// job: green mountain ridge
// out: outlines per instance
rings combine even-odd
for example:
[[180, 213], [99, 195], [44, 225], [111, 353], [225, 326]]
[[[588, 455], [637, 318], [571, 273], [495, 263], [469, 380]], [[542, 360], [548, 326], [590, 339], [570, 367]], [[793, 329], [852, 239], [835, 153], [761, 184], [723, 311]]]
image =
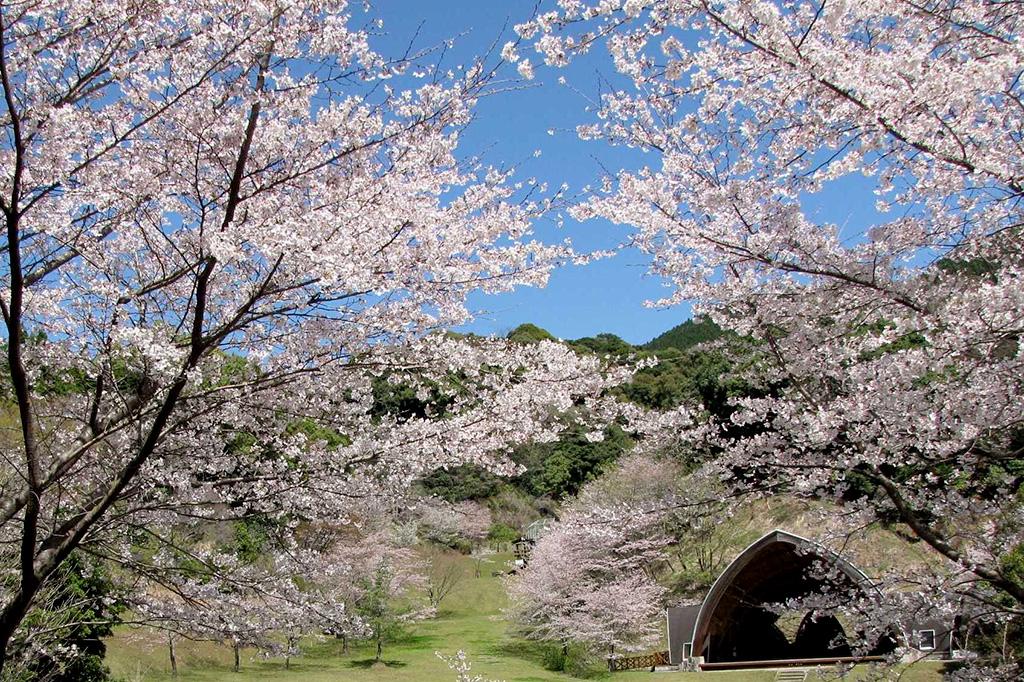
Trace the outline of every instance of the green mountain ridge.
[[654, 338], [641, 346], [645, 350], [655, 351], [670, 348], [681, 350], [686, 350], [702, 343], [713, 341], [723, 336], [726, 332], [722, 329], [709, 318], [705, 317], [689, 319]]
[[[569, 345], [602, 354], [621, 355], [639, 351], [656, 351], [669, 349], [686, 350], [705, 342], [716, 340], [726, 333], [708, 317], [690, 318], [645, 343], [634, 346], [613, 333], [600, 333], [593, 336], [566, 341]], [[532, 323], [523, 323], [509, 332], [505, 337], [513, 341], [526, 343], [544, 340], [558, 340], [550, 332]]]

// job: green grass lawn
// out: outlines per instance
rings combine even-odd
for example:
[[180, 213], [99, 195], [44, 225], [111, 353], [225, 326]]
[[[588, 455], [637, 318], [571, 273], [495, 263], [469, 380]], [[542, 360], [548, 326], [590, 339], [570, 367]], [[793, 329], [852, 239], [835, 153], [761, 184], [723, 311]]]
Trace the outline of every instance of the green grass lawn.
[[[387, 666], [373, 666], [375, 650], [372, 646], [353, 646], [348, 656], [342, 654], [342, 642], [333, 639], [305, 644], [303, 656], [292, 659], [290, 669], [285, 671], [283, 659], [263, 660], [254, 650], [243, 650], [241, 676], [232, 672], [233, 655], [230, 648], [216, 643], [179, 641], [176, 646], [180, 681], [204, 681], [249, 679], [275, 681], [322, 681], [355, 680], [361, 682], [401, 682], [454, 680], [455, 676], [433, 652], [438, 651], [450, 655], [461, 649], [466, 651], [473, 665], [473, 672], [498, 680], [530, 682], [574, 679], [563, 674], [543, 669], [533, 647], [525, 646], [506, 635], [507, 624], [500, 616], [507, 599], [500, 579], [491, 576], [491, 571], [504, 569], [508, 556], [498, 554], [483, 565], [481, 578], [474, 578], [471, 559], [461, 557], [465, 570], [461, 581], [441, 605], [439, 617], [411, 625], [409, 637], [384, 647], [383, 658]], [[171, 680], [165, 635], [144, 629], [121, 628], [108, 642], [107, 662], [114, 674], [127, 682]]]
[[[509, 556], [498, 555], [483, 566], [481, 578], [474, 578], [471, 559], [459, 556], [465, 570], [461, 581], [441, 605], [439, 617], [411, 625], [408, 637], [385, 646], [383, 656], [386, 665], [375, 664], [373, 646], [353, 646], [349, 654], [342, 655], [342, 643], [336, 639], [306, 643], [303, 656], [292, 659], [289, 670], [281, 659], [264, 660], [253, 650], [243, 650], [241, 674], [232, 673], [232, 649], [216, 643], [179, 641], [176, 645], [179, 677], [183, 682], [257, 680], [272, 682], [334, 682], [351, 680], [357, 682], [453, 682], [456, 676], [434, 654], [435, 650], [450, 655], [461, 649], [466, 650], [476, 672], [487, 678], [509, 682], [539, 682], [576, 679], [564, 674], [543, 669], [537, 647], [509, 637], [501, 612], [507, 601], [500, 579], [490, 575], [493, 570], [502, 570]], [[165, 634], [147, 629], [120, 628], [108, 642], [107, 662], [115, 676], [126, 682], [171, 681]], [[683, 682], [773, 682], [774, 671], [747, 671], [703, 673], [672, 673], [653, 679]], [[934, 663], [916, 665], [901, 679], [906, 682], [937, 682], [941, 678]], [[604, 674], [605, 681], [616, 679], [631, 680], [647, 672]]]

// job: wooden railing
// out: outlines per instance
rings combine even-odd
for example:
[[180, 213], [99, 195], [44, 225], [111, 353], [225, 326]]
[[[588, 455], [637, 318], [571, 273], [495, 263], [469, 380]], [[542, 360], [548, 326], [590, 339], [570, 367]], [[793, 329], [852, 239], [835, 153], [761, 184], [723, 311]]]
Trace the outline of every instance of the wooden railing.
[[608, 660], [609, 671], [631, 670], [640, 669], [652, 669], [658, 666], [664, 666], [669, 665], [669, 651], [660, 651], [639, 656], [610, 658]]

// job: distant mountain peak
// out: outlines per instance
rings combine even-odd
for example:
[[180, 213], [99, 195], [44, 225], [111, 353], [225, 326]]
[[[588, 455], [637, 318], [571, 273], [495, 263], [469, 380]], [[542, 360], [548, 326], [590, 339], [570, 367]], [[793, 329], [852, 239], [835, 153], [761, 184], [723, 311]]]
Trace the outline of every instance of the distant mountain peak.
[[684, 350], [703, 343], [717, 339], [723, 335], [724, 331], [708, 317], [699, 317], [690, 319], [656, 337], [640, 347], [641, 348], [654, 351], [672, 348]]

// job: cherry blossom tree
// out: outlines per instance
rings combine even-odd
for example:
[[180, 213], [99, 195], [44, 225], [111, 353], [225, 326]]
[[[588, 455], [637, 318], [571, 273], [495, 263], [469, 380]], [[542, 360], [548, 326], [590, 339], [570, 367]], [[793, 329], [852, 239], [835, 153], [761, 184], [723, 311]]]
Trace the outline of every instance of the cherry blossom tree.
[[[500, 468], [507, 443], [553, 437], [549, 415], [598, 394], [608, 381], [595, 364], [551, 343], [521, 348], [425, 333], [467, 319], [465, 297], [470, 290], [503, 291], [520, 284], [543, 284], [550, 267], [570, 256], [566, 248], [546, 246], [530, 238], [530, 219], [547, 204], [522, 200], [511, 174], [457, 157], [457, 142], [477, 100], [498, 87], [492, 58], [449, 72], [422, 53], [391, 60], [376, 53], [346, 3], [44, 2], [0, 8], [0, 126], [0, 205], [5, 225], [0, 273], [7, 360], [4, 387], [18, 426], [0, 466], [0, 527], [6, 572], [0, 594], [0, 666], [7, 656], [7, 646], [47, 579], [77, 546], [132, 570], [144, 570], [135, 549], [139, 542], [182, 549], [179, 530], [187, 524], [262, 514], [287, 528], [316, 517], [343, 518], [354, 505], [401, 488], [428, 470], [469, 461]], [[381, 376], [451, 392], [443, 420], [372, 415], [372, 382]]]
[[[650, 467], [648, 461], [629, 460], [620, 466], [625, 475], [607, 477], [588, 484], [555, 524], [548, 528], [533, 547], [526, 567], [510, 580], [511, 617], [527, 637], [564, 644], [582, 643], [610, 654], [641, 649], [657, 641], [666, 590], [655, 580], [655, 571], [671, 538], [662, 531], [668, 500], [661, 495], [638, 495], [634, 475], [637, 468]], [[607, 478], [617, 478], [622, 485], [608, 484]]]
[[254, 648], [270, 651], [281, 647], [272, 639], [279, 629], [288, 637], [296, 623], [295, 614], [300, 605], [292, 602], [296, 595], [288, 578], [251, 565], [231, 571], [225, 570], [220, 573], [221, 581], [186, 579], [173, 584], [156, 587], [147, 585], [134, 601], [140, 619], [151, 627], [157, 627], [167, 632], [169, 658], [172, 671], [176, 675], [175, 637], [183, 637], [190, 639], [223, 642], [233, 650], [235, 672], [240, 670], [243, 648]]
[[[1011, 5], [983, 0], [945, 3], [734, 0], [712, 3], [696, 0], [563, 0], [516, 30], [550, 65], [562, 65], [599, 44], [607, 45], [618, 79], [600, 101], [599, 120], [579, 127], [581, 136], [644, 150], [648, 165], [618, 172], [574, 211], [578, 218], [602, 217], [633, 229], [629, 242], [653, 255], [653, 269], [675, 287], [663, 303], [691, 300], [720, 325], [758, 340], [760, 352], [756, 369], [762, 395], [736, 400], [730, 423], [690, 432], [701, 415], [679, 412], [674, 425], [724, 453], [720, 463], [739, 485], [843, 498], [849, 528], [893, 518], [945, 559], [954, 595], [969, 594], [992, 609], [1018, 613], [1024, 604], [1024, 585], [1017, 570], [1024, 547], [1020, 508], [1024, 303], [1021, 200], [1024, 189], [1021, 16]], [[831, 192], [843, 192], [862, 204], [845, 225], [827, 218]], [[532, 71], [522, 44], [512, 43], [504, 54]]]
[[[219, 552], [201, 552], [187, 562], [178, 561], [177, 570], [154, 572], [160, 581], [141, 584], [133, 601], [137, 623], [169, 632], [169, 649], [173, 667], [173, 637], [177, 635], [192, 639], [222, 641], [233, 649], [237, 669], [244, 648], [255, 648], [265, 656], [284, 657], [287, 668], [291, 658], [301, 653], [300, 640], [328, 635], [343, 638], [346, 649], [349, 639], [375, 636], [373, 628], [359, 613], [370, 592], [383, 586], [377, 584], [383, 567], [388, 582], [383, 587], [389, 597], [424, 585], [421, 563], [412, 549], [397, 545], [392, 534], [382, 527], [363, 532], [350, 526], [330, 532], [331, 542], [320, 550], [308, 547], [271, 548], [255, 562], [240, 561], [236, 556]], [[217, 570], [193, 570], [197, 560], [218, 565]]]
[[455, 505], [454, 510], [458, 517], [460, 533], [470, 542], [474, 549], [485, 541], [492, 524], [492, 516], [490, 510], [481, 503], [468, 500]]
[[[341, 628], [333, 633], [345, 638], [345, 649], [350, 638], [375, 638], [381, 644], [385, 634], [380, 626], [386, 616], [396, 622], [400, 620], [415, 620], [433, 615], [434, 604], [417, 610], [413, 605], [402, 611], [395, 609], [392, 601], [395, 596], [407, 597], [414, 591], [423, 591], [429, 580], [428, 569], [414, 549], [400, 544], [394, 532], [386, 528], [379, 528], [365, 534], [357, 541], [347, 538], [336, 543], [320, 564], [324, 567], [311, 579], [321, 594], [320, 601], [337, 604], [343, 608], [344, 619], [337, 619]], [[379, 617], [378, 623], [373, 623], [366, 615], [371, 612]]]
[[417, 505], [418, 525], [423, 538], [440, 545], [469, 552], [485, 540], [491, 524], [491, 514], [488, 508], [477, 502], [469, 500], [452, 505], [439, 500], [428, 498]]

